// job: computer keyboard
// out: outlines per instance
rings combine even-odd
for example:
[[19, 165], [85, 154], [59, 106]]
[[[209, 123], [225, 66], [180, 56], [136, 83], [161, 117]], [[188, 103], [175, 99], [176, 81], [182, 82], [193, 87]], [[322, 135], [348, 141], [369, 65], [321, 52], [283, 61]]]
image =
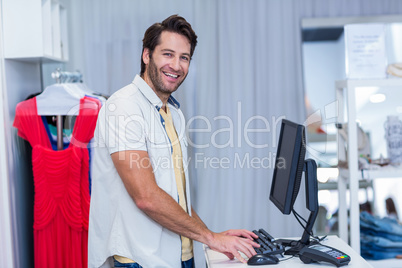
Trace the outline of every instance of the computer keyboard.
[[284, 252], [285, 251], [284, 247], [280, 244], [276, 243], [274, 238], [267, 232], [263, 229], [259, 229], [258, 231], [256, 230], [252, 231], [259, 237], [253, 240], [260, 245], [260, 248], [254, 248], [258, 255], [259, 254], [267, 254], [265, 253], [274, 254], [280, 254]]

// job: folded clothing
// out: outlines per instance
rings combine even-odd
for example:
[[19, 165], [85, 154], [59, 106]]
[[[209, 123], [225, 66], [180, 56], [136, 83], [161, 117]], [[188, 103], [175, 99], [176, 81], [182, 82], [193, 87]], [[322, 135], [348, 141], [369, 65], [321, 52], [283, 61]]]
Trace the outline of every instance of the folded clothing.
[[381, 218], [377, 217], [379, 216], [374, 216], [365, 211], [364, 211], [360, 213], [360, 223], [361, 227], [371, 229], [375, 231], [386, 233], [388, 233], [394, 235], [402, 236], [402, 225], [400, 225], [396, 219], [387, 217]]
[[398, 235], [395, 235], [387, 232], [379, 231], [374, 230], [363, 226], [363, 224], [361, 224], [360, 227], [361, 234], [385, 238], [391, 241], [400, 242], [402, 242], [402, 236]]
[[390, 258], [394, 258], [399, 255], [402, 255], [402, 227], [395, 219], [384, 217], [386, 218], [381, 218], [372, 215], [366, 212], [362, 212], [360, 215], [361, 243], [361, 254], [363, 258], [377, 260]]

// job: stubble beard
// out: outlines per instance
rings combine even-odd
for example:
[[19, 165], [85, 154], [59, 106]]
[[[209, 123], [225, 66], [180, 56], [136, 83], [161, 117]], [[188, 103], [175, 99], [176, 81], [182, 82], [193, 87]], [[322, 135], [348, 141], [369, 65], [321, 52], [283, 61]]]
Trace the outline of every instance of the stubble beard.
[[155, 91], [160, 92], [164, 94], [171, 94], [177, 90], [179, 86], [183, 83], [187, 75], [181, 80], [173, 90], [166, 87], [162, 80], [162, 76], [161, 72], [159, 72], [157, 67], [152, 58], [151, 56], [148, 67], [148, 75], [150, 80], [154, 87]]

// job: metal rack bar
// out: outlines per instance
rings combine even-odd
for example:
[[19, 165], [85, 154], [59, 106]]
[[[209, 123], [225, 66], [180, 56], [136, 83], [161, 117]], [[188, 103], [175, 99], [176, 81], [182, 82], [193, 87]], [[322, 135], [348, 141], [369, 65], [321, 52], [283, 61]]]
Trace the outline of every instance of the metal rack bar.
[[[53, 79], [55, 79], [57, 83], [61, 84], [62, 83], [75, 83], [82, 82], [82, 75], [79, 71], [75, 72], [67, 72], [61, 71], [58, 67], [51, 75]], [[56, 119], [57, 133], [57, 150], [63, 150], [64, 146], [63, 145], [63, 116], [61, 115], [57, 115]]]

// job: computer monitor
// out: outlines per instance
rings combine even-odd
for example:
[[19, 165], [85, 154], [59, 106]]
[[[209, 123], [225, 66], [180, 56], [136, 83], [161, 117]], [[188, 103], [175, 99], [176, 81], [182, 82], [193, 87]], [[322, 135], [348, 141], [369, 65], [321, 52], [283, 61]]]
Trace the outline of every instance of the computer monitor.
[[282, 213], [287, 215], [291, 212], [294, 203], [299, 191], [303, 169], [304, 169], [304, 160], [306, 152], [305, 141], [305, 127], [287, 120], [283, 120], [281, 126], [280, 134], [278, 143], [275, 166], [270, 194], [270, 199], [278, 208]]
[[294, 246], [288, 253], [293, 254], [300, 250], [306, 245], [310, 244], [310, 237], [312, 230], [318, 211], [318, 189], [316, 171], [317, 167], [315, 161], [311, 159], [305, 160], [306, 150], [305, 126], [284, 119], [282, 120], [280, 133], [277, 150], [276, 159], [271, 188], [270, 193], [270, 199], [282, 213], [288, 215], [293, 211], [293, 207], [300, 188], [303, 172], [305, 173], [306, 197], [306, 206], [310, 213], [309, 219], [304, 227], [304, 232], [302, 237], [296, 244], [292, 241], [284, 240], [277, 241], [287, 246]]

